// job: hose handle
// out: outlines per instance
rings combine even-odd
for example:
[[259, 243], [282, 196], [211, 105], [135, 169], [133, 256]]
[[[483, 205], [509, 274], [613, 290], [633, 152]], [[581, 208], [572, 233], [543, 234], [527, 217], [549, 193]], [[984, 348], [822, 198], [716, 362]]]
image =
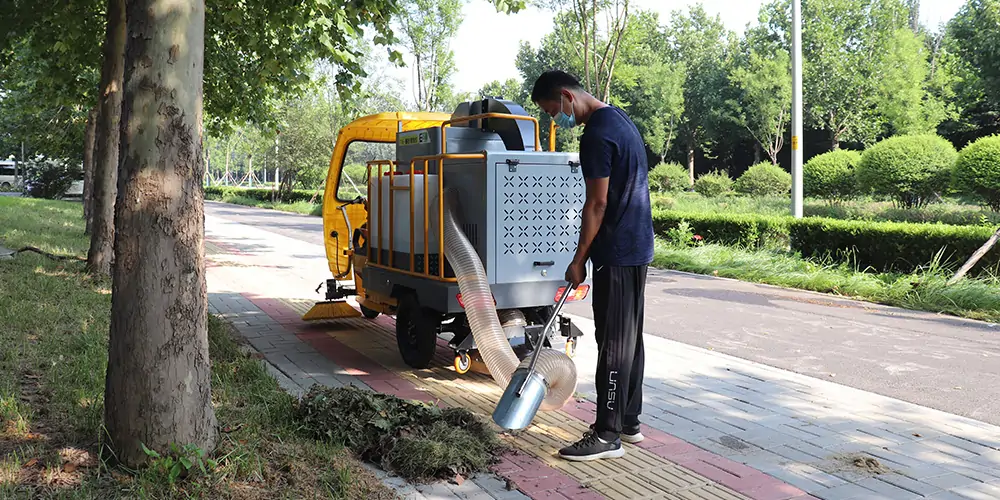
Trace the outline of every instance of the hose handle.
[[528, 374], [522, 382], [516, 392], [516, 396], [520, 396], [534, 370], [537, 360], [538, 355], [540, 352], [545, 339], [548, 338], [548, 334], [561, 310], [571, 293], [576, 288], [571, 282], [567, 282], [565, 290], [559, 299], [552, 314], [546, 323], [539, 337], [530, 361], [528, 369]]

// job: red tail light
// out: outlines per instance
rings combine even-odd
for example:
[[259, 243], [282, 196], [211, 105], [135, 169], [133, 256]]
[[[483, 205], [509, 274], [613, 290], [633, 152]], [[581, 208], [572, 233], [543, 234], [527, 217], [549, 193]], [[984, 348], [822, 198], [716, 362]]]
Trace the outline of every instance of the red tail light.
[[[459, 293], [455, 296], [460, 306], [464, 309], [465, 307], [464, 303], [462, 299], [462, 295], [463, 294]], [[496, 301], [495, 297], [493, 297], [494, 301], [494, 306], [496, 306]]]
[[[581, 284], [571, 292], [571, 295], [567, 298], [567, 302], [583, 300], [586, 298], [589, 292], [589, 285]], [[567, 287], [560, 287], [557, 291], [553, 302], [558, 302], [561, 298]]]

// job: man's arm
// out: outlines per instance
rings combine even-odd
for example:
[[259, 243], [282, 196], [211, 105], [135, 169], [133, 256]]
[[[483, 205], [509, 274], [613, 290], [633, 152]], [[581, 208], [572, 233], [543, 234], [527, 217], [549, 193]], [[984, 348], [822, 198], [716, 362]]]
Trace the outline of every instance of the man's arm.
[[608, 177], [586, 178], [586, 200], [583, 208], [581, 230], [576, 253], [573, 260], [573, 264], [584, 265], [589, 256], [591, 246], [598, 232], [604, 217], [607, 204]]

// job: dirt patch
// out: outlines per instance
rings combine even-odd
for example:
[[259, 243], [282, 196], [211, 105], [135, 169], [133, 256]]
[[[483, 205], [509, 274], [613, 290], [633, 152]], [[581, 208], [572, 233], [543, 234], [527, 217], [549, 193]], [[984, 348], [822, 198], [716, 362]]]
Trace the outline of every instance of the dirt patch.
[[876, 458], [865, 454], [857, 453], [848, 454], [834, 455], [825, 463], [819, 464], [818, 468], [828, 473], [841, 472], [845, 472], [870, 477], [885, 474], [893, 473], [895, 471], [888, 467]]

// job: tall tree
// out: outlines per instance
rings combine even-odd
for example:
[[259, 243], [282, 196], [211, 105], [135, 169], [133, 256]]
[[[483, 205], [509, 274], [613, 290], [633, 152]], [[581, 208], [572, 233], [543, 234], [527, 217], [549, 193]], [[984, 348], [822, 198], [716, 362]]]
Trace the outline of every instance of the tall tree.
[[536, 4], [567, 15], [555, 23], [558, 29], [566, 30], [573, 41], [570, 45], [580, 67], [581, 82], [586, 90], [601, 100], [607, 102], [610, 98], [612, 83], [621, 43], [629, 24], [631, 4], [630, 0], [539, 0]]
[[461, 14], [462, 2], [458, 0], [407, 0], [403, 5], [399, 15], [403, 36], [403, 43], [414, 59], [413, 65], [416, 103], [418, 109], [422, 111], [443, 111], [450, 102], [452, 91], [450, 80], [455, 71], [454, 56], [449, 44], [461, 23]]
[[216, 421], [211, 402], [211, 378], [207, 336], [207, 290], [205, 278], [202, 178], [202, 88], [204, 52], [204, 0], [131, 0], [127, 6], [128, 44], [125, 54], [126, 79], [123, 115], [121, 190], [116, 208], [115, 265], [112, 294], [112, 313], [105, 398], [105, 422], [110, 446], [118, 460], [129, 466], [143, 465], [147, 459], [142, 446], [163, 451], [171, 444], [194, 445], [205, 451], [213, 450], [217, 437]]
[[943, 103], [939, 102], [933, 87], [942, 84], [935, 80], [946, 77], [942, 71], [935, 75], [932, 80], [930, 60], [925, 45], [919, 36], [908, 28], [901, 28], [894, 34], [880, 70], [877, 95], [875, 101], [879, 113], [885, 120], [890, 133], [903, 134], [922, 134], [935, 133], [939, 124], [949, 116], [949, 111]]
[[524, 105], [523, 101], [524, 97], [522, 92], [523, 88], [522, 82], [515, 78], [510, 78], [503, 82], [496, 80], [488, 83], [481, 88], [476, 95], [476, 98], [485, 97], [501, 97], [505, 99], [514, 101]]
[[92, 273], [110, 274], [113, 258], [114, 228], [114, 210], [118, 169], [124, 57], [126, 30], [125, 0], [107, 0], [107, 21], [101, 77], [99, 111], [97, 116], [93, 181], [92, 229], [90, 246], [87, 259], [87, 267]]
[[736, 116], [741, 126], [745, 128], [763, 149], [773, 165], [778, 163], [778, 154], [783, 147], [786, 129], [790, 121], [792, 93], [790, 67], [790, 57], [787, 51], [780, 49], [766, 56], [751, 49], [745, 65], [735, 68], [731, 76], [731, 80], [740, 92], [740, 98], [737, 102]]
[[94, 153], [96, 138], [96, 124], [98, 108], [94, 107], [89, 112], [86, 124], [83, 163], [84, 179], [82, 196], [82, 200], [85, 223], [85, 234], [90, 235], [92, 231], [93, 215], [92, 216], [93, 202], [93, 193]]
[[618, 74], [624, 85], [629, 90], [626, 96], [630, 102], [626, 108], [646, 142], [653, 151], [663, 156], [670, 150], [684, 111], [684, 85], [686, 74], [682, 65], [657, 61], [648, 66], [639, 66], [623, 65]]
[[950, 127], [958, 130], [962, 142], [971, 141], [978, 137], [1000, 132], [1000, 42], [1000, 0], [968, 0], [948, 25], [946, 47], [957, 57], [951, 69], [960, 77], [956, 83], [957, 100], [962, 113], [962, 123]]
[[726, 42], [730, 35], [719, 16], [710, 17], [701, 4], [689, 8], [687, 15], [679, 11], [674, 11], [666, 33], [671, 60], [686, 67], [686, 80], [684, 86], [684, 111], [681, 121], [680, 132], [686, 148], [690, 182], [694, 183], [696, 150], [711, 147], [712, 129], [715, 124], [713, 118], [717, 117], [723, 105], [722, 89], [727, 86], [725, 68]]

